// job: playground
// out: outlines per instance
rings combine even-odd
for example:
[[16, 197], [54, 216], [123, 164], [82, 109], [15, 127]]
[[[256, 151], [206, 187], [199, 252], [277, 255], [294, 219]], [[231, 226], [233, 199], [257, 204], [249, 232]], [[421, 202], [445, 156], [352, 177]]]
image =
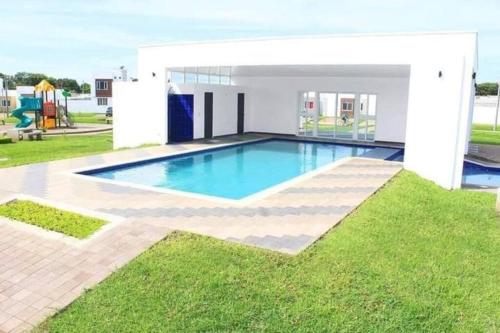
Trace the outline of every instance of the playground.
[[17, 142], [23, 140], [41, 140], [43, 135], [77, 134], [98, 133], [112, 130], [112, 126], [108, 124], [77, 124], [75, 120], [68, 110], [68, 98], [72, 95], [67, 89], [57, 89], [46, 80], [43, 80], [34, 87], [33, 96], [20, 96], [18, 107], [11, 111], [4, 120], [5, 125], [0, 125], [0, 139], [3, 143], [8, 142]]

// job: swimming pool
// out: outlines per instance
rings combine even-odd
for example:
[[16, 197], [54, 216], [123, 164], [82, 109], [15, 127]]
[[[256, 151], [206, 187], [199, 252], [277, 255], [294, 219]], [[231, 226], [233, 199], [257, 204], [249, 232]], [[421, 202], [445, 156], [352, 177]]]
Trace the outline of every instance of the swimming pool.
[[478, 164], [466, 161], [464, 164], [462, 180], [462, 183], [466, 185], [470, 185], [482, 187], [500, 187], [500, 168], [496, 168], [483, 166]]
[[262, 141], [247, 143], [154, 159], [82, 172], [80, 174], [97, 177], [103, 179], [164, 189], [175, 190], [230, 199], [241, 199], [322, 167], [346, 157], [368, 157], [386, 159], [398, 153], [399, 149], [290, 140], [276, 139], [270, 139]]
[[[476, 187], [492, 188], [496, 188], [500, 187], [500, 168], [488, 167], [475, 163], [469, 161], [465, 161], [463, 167], [462, 181], [462, 185]], [[388, 158], [388, 160], [397, 161], [403, 162], [404, 158], [404, 151], [402, 148], [399, 152]]]

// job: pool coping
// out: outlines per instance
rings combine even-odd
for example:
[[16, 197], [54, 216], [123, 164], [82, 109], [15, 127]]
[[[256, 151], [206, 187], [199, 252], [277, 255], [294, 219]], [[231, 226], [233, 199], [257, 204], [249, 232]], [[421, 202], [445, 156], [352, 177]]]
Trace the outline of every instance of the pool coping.
[[383, 160], [398, 163], [402, 163], [391, 159], [400, 154], [405, 149], [380, 146], [376, 145], [368, 145], [352, 143], [337, 143], [329, 141], [308, 140], [303, 138], [296, 139], [277, 136], [253, 139], [242, 142], [235, 142], [217, 145], [216, 147], [204, 147], [191, 149], [184, 152], [175, 152], [153, 157], [141, 158], [122, 163], [105, 163], [91, 167], [87, 167], [68, 170], [65, 174], [74, 177], [94, 182], [112, 184], [140, 190], [149, 191], [160, 193], [177, 195], [190, 198], [203, 200], [211, 202], [239, 206], [244, 206], [265, 198], [282, 191], [298, 183], [348, 162], [354, 158], [371, 160], [377, 158], [371, 158], [360, 156], [345, 157], [327, 164], [323, 166], [292, 178], [239, 199], [232, 199], [186, 191], [155, 187], [156, 186], [143, 185], [131, 182], [107, 179], [94, 176], [85, 172], [100, 172], [136, 166], [143, 164], [193, 155], [203, 152], [210, 152], [222, 150], [228, 148], [275, 140], [311, 143], [320, 143], [334, 145], [374, 149], [378, 148], [391, 149], [397, 150], [395, 152]]

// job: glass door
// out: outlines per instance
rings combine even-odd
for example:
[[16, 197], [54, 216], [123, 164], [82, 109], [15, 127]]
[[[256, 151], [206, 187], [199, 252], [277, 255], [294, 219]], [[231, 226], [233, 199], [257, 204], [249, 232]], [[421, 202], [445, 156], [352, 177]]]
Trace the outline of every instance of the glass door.
[[323, 92], [319, 94], [319, 109], [317, 129], [318, 129], [318, 137], [335, 138], [335, 118], [337, 103], [337, 93], [327, 93]]
[[359, 115], [357, 120], [358, 136], [358, 140], [369, 141], [374, 141], [375, 130], [376, 122], [376, 106], [377, 96], [374, 94], [360, 94], [360, 108]]
[[352, 140], [354, 132], [353, 129], [355, 121], [355, 107], [356, 95], [348, 93], [339, 93], [337, 100], [337, 106], [335, 124], [335, 138], [340, 139], [348, 140]]
[[316, 92], [310, 91], [308, 92], [303, 92], [299, 93], [299, 122], [298, 135], [305, 136], [317, 136], [317, 122], [318, 116], [317, 114], [318, 108], [316, 104]]
[[302, 136], [313, 137], [334, 138], [336, 139], [347, 140], [374, 141], [375, 137], [376, 118], [377, 94], [360, 93], [344, 93], [322, 92], [306, 91], [299, 93], [299, 104], [298, 135]]

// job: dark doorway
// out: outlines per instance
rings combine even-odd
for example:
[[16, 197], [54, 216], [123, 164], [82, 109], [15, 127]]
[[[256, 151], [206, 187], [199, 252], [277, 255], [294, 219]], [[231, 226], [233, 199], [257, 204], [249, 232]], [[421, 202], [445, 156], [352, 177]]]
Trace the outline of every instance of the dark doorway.
[[238, 93], [237, 108], [237, 113], [238, 111], [237, 118], [237, 133], [239, 134], [243, 134], [244, 132], [244, 108], [245, 94], [243, 93]]
[[168, 96], [168, 142], [180, 142], [193, 140], [193, 95], [189, 94], [177, 94]]
[[207, 138], [212, 138], [213, 136], [213, 93], [211, 92], [205, 92], [204, 97], [204, 137]]

